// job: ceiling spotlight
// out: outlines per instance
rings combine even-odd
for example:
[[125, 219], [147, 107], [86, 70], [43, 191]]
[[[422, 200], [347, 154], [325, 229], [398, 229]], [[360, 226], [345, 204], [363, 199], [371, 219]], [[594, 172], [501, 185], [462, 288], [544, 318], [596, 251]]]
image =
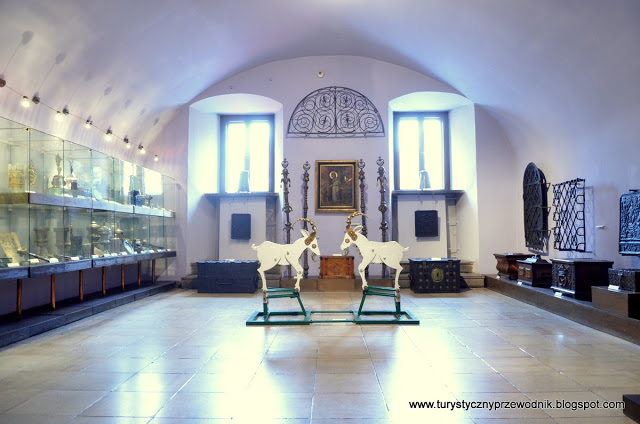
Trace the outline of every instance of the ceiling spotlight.
[[141, 145], [138, 146], [139, 152], [141, 154], [145, 154], [146, 152], [143, 146]]
[[154, 161], [156, 162], [160, 161], [159, 160], [157, 153], [154, 157]]
[[104, 139], [109, 142], [112, 141], [113, 137], [113, 133], [111, 129], [108, 129], [105, 134]]
[[0, 78], [0, 88], [4, 87], [6, 85], [6, 81], [5, 80]]
[[64, 120], [65, 115], [60, 111], [57, 111], [55, 116], [55, 120], [58, 122], [63, 122]]
[[125, 144], [127, 149], [130, 149], [131, 147], [131, 145], [129, 141], [128, 137], [125, 136], [125, 138], [123, 140]]
[[30, 106], [30, 102], [28, 98], [29, 97], [23, 96], [21, 102], [21, 106], [25, 108], [28, 108]]
[[90, 129], [92, 126], [92, 121], [89, 119], [87, 119], [84, 126], [86, 129]]
[[37, 105], [38, 104], [40, 103], [40, 98], [36, 95], [34, 95], [32, 99], [33, 103]]

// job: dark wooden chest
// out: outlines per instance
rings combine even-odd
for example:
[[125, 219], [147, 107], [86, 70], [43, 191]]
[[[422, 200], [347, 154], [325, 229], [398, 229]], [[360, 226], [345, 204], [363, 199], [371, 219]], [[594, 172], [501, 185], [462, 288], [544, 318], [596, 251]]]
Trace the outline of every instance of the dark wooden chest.
[[551, 259], [552, 265], [552, 283], [551, 287], [555, 292], [582, 300], [592, 300], [591, 286], [608, 286], [608, 269], [612, 267], [613, 261], [590, 259], [575, 258], [573, 259]]
[[498, 276], [502, 278], [507, 278], [513, 280], [518, 280], [518, 267], [517, 260], [524, 260], [530, 257], [530, 254], [516, 253], [497, 253], [493, 255], [497, 261], [496, 269], [498, 270]]
[[414, 259], [409, 259], [410, 267], [410, 287], [413, 292], [417, 293], [460, 292], [460, 263], [459, 259], [453, 258], [416, 258]]
[[344, 278], [351, 279], [355, 278], [354, 271], [354, 256], [321, 256], [320, 261], [320, 271], [319, 278], [324, 279], [329, 279]]
[[518, 268], [518, 281], [525, 285], [536, 287], [540, 287], [547, 288], [551, 287], [552, 273], [552, 264], [541, 258], [528, 258], [530, 259], [516, 261]]
[[198, 276], [196, 282], [198, 288], [198, 292], [203, 293], [254, 293], [258, 287], [259, 283], [259, 275], [257, 271], [259, 265], [259, 261], [202, 261], [197, 263]]
[[624, 290], [634, 292], [640, 292], [640, 269], [608, 269], [608, 280], [610, 286], [617, 286], [620, 290]]

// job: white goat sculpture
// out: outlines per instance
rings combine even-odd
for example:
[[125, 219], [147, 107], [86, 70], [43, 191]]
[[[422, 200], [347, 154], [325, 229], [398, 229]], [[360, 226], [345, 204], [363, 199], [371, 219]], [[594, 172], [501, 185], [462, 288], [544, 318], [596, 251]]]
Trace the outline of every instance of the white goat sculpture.
[[258, 270], [262, 280], [262, 288], [263, 292], [267, 292], [267, 286], [264, 271], [272, 268], [277, 265], [290, 265], [296, 270], [296, 277], [295, 290], [300, 292], [300, 283], [303, 273], [303, 269], [299, 262], [299, 259], [305, 249], [309, 248], [313, 255], [321, 256], [317, 240], [316, 232], [317, 228], [312, 220], [305, 218], [298, 218], [292, 225], [300, 221], [306, 221], [311, 224], [313, 232], [310, 234], [305, 230], [301, 228], [302, 237], [290, 244], [279, 244], [268, 241], [266, 241], [257, 246], [253, 243], [252, 248], [257, 251], [257, 256], [260, 263]]
[[395, 279], [395, 289], [399, 291], [399, 277], [402, 268], [400, 262], [404, 254], [409, 248], [405, 248], [395, 241], [383, 242], [370, 241], [365, 236], [361, 234], [362, 226], [358, 225], [354, 230], [351, 226], [351, 219], [358, 215], [367, 216], [359, 212], [353, 212], [347, 219], [347, 224], [345, 234], [345, 238], [340, 248], [342, 251], [348, 249], [350, 245], [357, 245], [362, 258], [358, 271], [361, 277], [363, 291], [367, 288], [368, 284], [365, 278], [365, 268], [371, 263], [383, 263], [396, 270]]

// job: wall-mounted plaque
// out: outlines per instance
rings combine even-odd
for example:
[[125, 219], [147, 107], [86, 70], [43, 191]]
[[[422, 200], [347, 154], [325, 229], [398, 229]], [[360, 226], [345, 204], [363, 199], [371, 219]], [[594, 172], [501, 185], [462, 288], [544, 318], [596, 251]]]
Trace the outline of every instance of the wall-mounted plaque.
[[438, 214], [436, 210], [429, 210], [425, 211], [415, 211], [415, 237], [436, 237], [439, 235], [438, 226]]
[[247, 240], [251, 239], [251, 214], [231, 214], [231, 239]]

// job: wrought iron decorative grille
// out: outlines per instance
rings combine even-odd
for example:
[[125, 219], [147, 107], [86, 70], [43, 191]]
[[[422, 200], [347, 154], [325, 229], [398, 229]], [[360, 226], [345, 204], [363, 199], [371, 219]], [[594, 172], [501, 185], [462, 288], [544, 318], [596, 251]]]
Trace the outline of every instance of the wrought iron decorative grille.
[[636, 191], [623, 194], [620, 199], [620, 225], [619, 248], [619, 253], [625, 255], [640, 255], [640, 192]]
[[573, 251], [586, 252], [585, 215], [585, 180], [580, 178], [553, 185], [553, 203], [554, 209], [553, 218], [555, 225], [553, 230], [554, 236], [554, 248], [561, 251]]
[[373, 104], [366, 96], [350, 88], [332, 86], [323, 88], [312, 92], [299, 102], [291, 116], [288, 127], [288, 136], [293, 137], [333, 138], [340, 137], [365, 137], [384, 136], [384, 129], [383, 122], [379, 113]]
[[543, 251], [547, 247], [549, 238], [548, 225], [548, 214], [547, 197], [548, 185], [543, 172], [533, 163], [529, 163], [525, 170], [523, 182], [524, 218], [525, 242], [526, 246], [533, 250]]

